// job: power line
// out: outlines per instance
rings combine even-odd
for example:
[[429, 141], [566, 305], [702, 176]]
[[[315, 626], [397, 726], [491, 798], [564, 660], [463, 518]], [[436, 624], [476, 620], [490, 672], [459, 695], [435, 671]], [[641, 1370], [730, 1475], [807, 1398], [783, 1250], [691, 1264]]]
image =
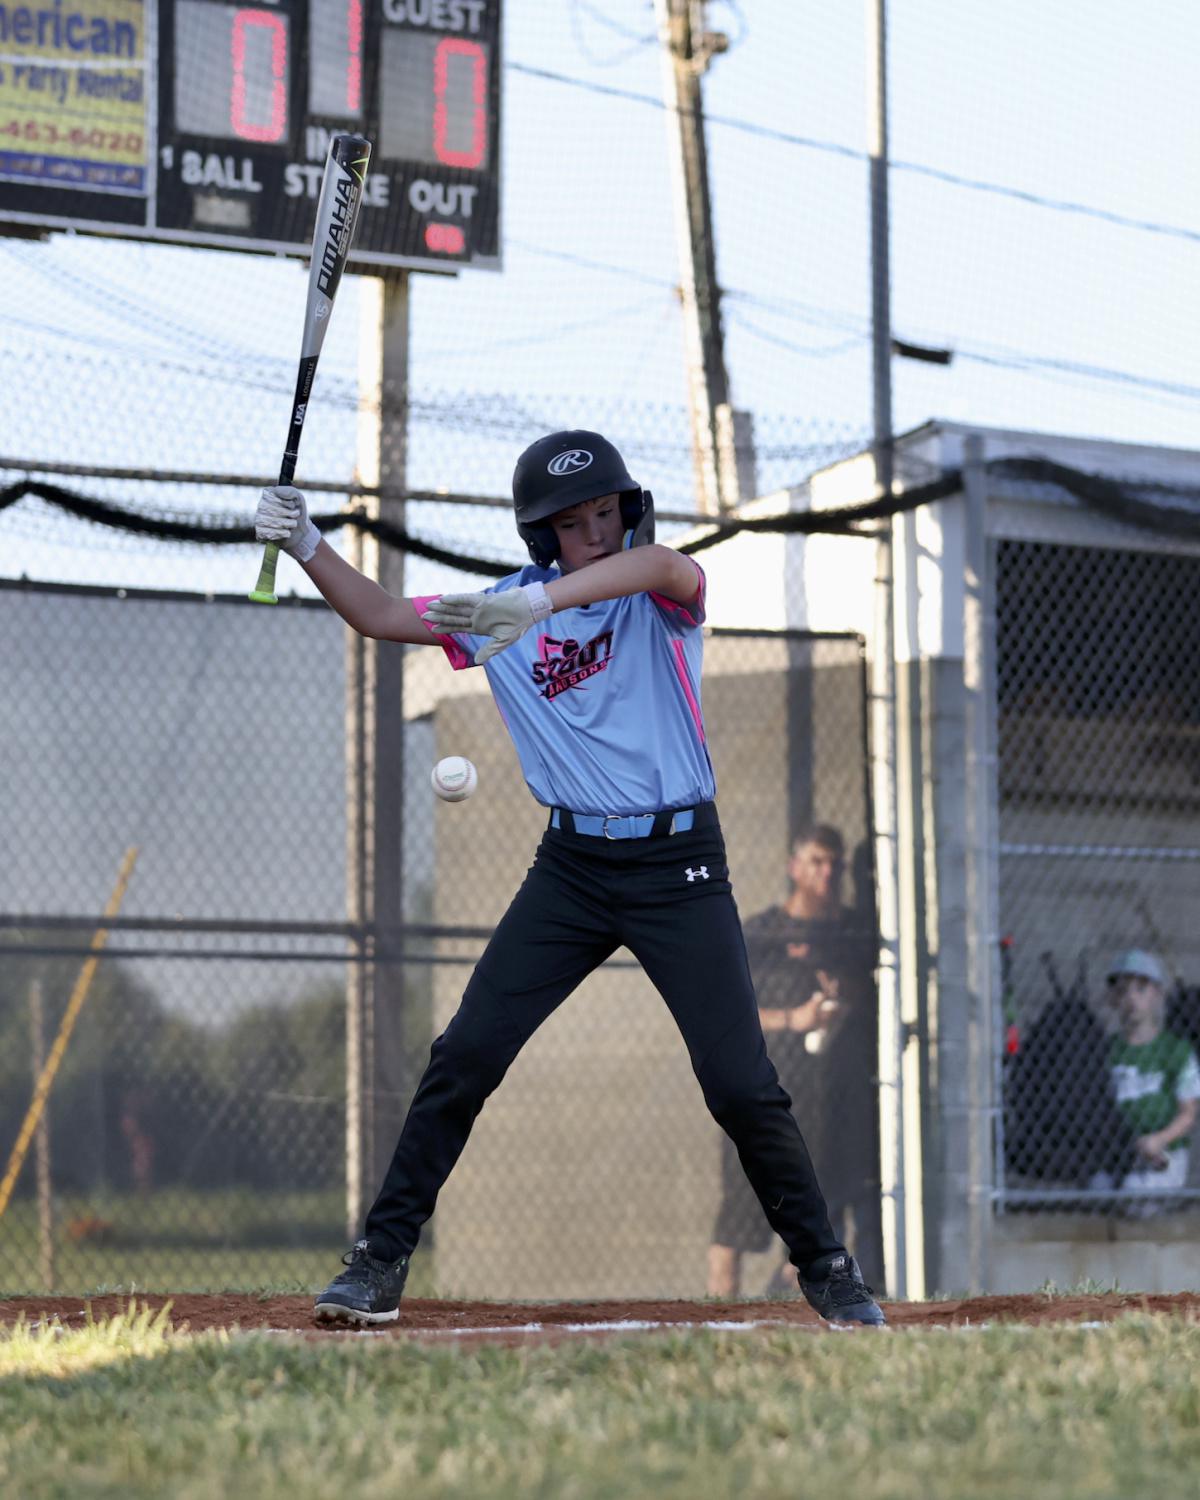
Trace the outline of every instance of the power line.
[[[868, 337], [862, 316], [726, 287], [723, 291], [732, 322], [752, 336], [805, 358], [827, 358], [844, 354]], [[244, 363], [232, 366], [230, 350], [210, 354], [210, 368], [157, 353], [148, 357], [144, 347], [93, 335], [89, 338], [90, 350], [72, 353], [74, 363], [104, 366], [96, 351], [144, 360], [161, 373], [174, 373], [204, 382], [228, 383], [234, 373], [240, 386], [273, 395], [288, 394], [290, 378], [283, 359], [258, 355], [258, 370], [249, 372]], [[960, 360], [1020, 371], [1072, 377], [1120, 385], [1132, 391], [1183, 398], [1190, 403], [1200, 397], [1200, 387], [1118, 369], [1015, 350], [988, 351], [942, 337]], [[506, 421], [498, 420], [494, 402], [509, 398], [491, 397], [487, 413], [412, 400], [406, 406], [410, 419], [506, 433], [547, 424], [526, 414]], [[740, 312], [739, 302], [800, 321], [845, 330], [850, 337], [824, 349], [802, 345], [761, 327]], [[572, 253], [512, 241], [516, 248], [585, 268], [620, 275], [669, 291], [676, 287], [670, 280]], [[378, 406], [363, 396], [354, 378], [328, 371], [323, 378], [323, 401], [346, 410]], [[5, 313], [0, 321], [14, 328], [77, 341], [77, 332]], [[512, 341], [520, 345], [561, 337], [562, 327], [545, 334], [528, 334]], [[633, 315], [638, 309], [632, 304], [588, 323]], [[381, 407], [386, 413], [396, 409], [402, 398], [385, 397]], [[17, 351], [0, 349], [11, 359]]]
[[[1115, 226], [1200, 243], [1200, 230], [1130, 216], [1111, 210], [961, 175], [922, 163], [892, 159], [890, 170], [923, 176], [962, 189], [1008, 198], [1032, 206], [1093, 219]], [[868, 152], [841, 143], [795, 134], [734, 117], [706, 112], [705, 123], [864, 164], [870, 160]], [[663, 111], [673, 107], [655, 96], [587, 80], [510, 60], [505, 68], [524, 75], [639, 104]]]
[[[1190, 402], [1200, 398], [1200, 386], [1162, 379], [1119, 369], [1051, 356], [1013, 351], [989, 351], [950, 340], [947, 351], [954, 359], [1022, 372], [1064, 376], [1119, 385], [1139, 393], [1180, 397]], [[835, 357], [864, 344], [868, 335], [858, 333], [837, 344], [823, 348], [801, 345], [760, 327], [732, 308], [729, 322], [763, 341], [807, 358]], [[935, 363], [948, 364], [950, 359], [938, 358]]]
[[955, 358], [1002, 368], [1040, 370], [1107, 382], [1158, 393], [1182, 397], [1188, 400], [1200, 399], [1200, 386], [1158, 379], [1112, 368], [1045, 356], [1028, 355], [1015, 352], [1008, 354], [991, 354], [955, 344], [953, 351]]
[[730, 324], [769, 344], [809, 358], [827, 358], [836, 357], [869, 343], [869, 336], [862, 333], [854, 334], [834, 344], [821, 347], [799, 344], [760, 327], [738, 310], [730, 307], [728, 320]]
[[[722, 290], [732, 321], [751, 336], [807, 358], [831, 358], [849, 351], [869, 335], [862, 315], [726, 286]], [[188, 328], [179, 322], [162, 323], [160, 309], [139, 304], [98, 278], [110, 303], [119, 301], [123, 313], [144, 326], [151, 319], [186, 339], [211, 362], [209, 368], [156, 352], [150, 361], [157, 370], [207, 381], [228, 381], [234, 360], [240, 385], [271, 394], [287, 394], [291, 377], [281, 357], [257, 355], [254, 373], [247, 370], [244, 353], [236, 346]], [[1200, 387], [1093, 364], [1015, 350], [993, 351], [956, 342], [947, 336], [956, 356], [965, 361], [1032, 373], [1071, 377], [1120, 385], [1132, 390], [1195, 401], [1200, 395]], [[671, 279], [582, 255], [510, 238], [513, 249], [586, 269], [616, 275], [662, 291], [675, 292], [678, 285]], [[851, 337], [823, 349], [799, 344], [757, 324], [740, 312], [739, 303], [806, 323], [844, 330]], [[368, 406], [354, 378], [340, 377], [332, 369], [324, 375], [323, 400], [349, 410]], [[147, 358], [145, 347], [91, 334], [88, 351], [72, 354], [77, 363], [93, 362], [100, 349], [117, 356]], [[78, 332], [9, 313], [0, 315], [0, 321], [15, 329], [77, 341]], [[407, 408], [412, 419], [461, 424], [465, 412], [413, 401]], [[474, 429], [514, 431], [512, 421], [497, 425], [495, 406], [484, 421], [473, 411], [465, 424]], [[486, 347], [501, 347], [506, 343], [527, 344], [561, 337], [565, 329], [558, 327], [543, 334], [526, 333], [516, 340], [499, 340]], [[641, 304], [633, 304], [593, 319], [581, 320], [575, 327], [635, 315]], [[88, 290], [88, 280], [68, 271], [60, 279], [78, 290]], [[40, 262], [20, 257], [27, 264], [41, 270]], [[648, 97], [630, 95], [647, 103], [658, 103]], [[396, 403], [385, 398], [384, 408], [389, 411]]]
[[[646, 47], [657, 42], [656, 33], [638, 33], [609, 17], [596, 6], [585, 0], [569, 0], [569, 20], [577, 48], [588, 63], [597, 67], [609, 68], [622, 65]], [[587, 40], [580, 14], [581, 10], [602, 26], [626, 39], [629, 44], [617, 51], [602, 57], [593, 50]]]
[[506, 244], [525, 253], [558, 261], [585, 269], [596, 270], [618, 275], [663, 289], [677, 290], [679, 284], [672, 279], [639, 270], [635, 267], [618, 265], [567, 251], [563, 251], [519, 239], [513, 236], [506, 236]]
[[636, 31], [631, 27], [611, 17], [591, 0], [572, 0], [573, 8], [577, 7], [588, 14], [601, 25], [628, 40], [634, 40], [641, 43], [654, 42], [658, 39], [653, 29], [648, 33]]
[[491, 340], [475, 345], [458, 344], [452, 347], [422, 350], [422, 358], [444, 360], [465, 357], [473, 357], [504, 348], [525, 348], [562, 340], [566, 335], [596, 327], [606, 327], [616, 322], [645, 313], [659, 304], [661, 293], [652, 298], [643, 296], [636, 302], [617, 308], [604, 310], [589, 317], [555, 323], [552, 327]]
[[724, 287], [721, 292], [726, 302], [734, 301], [815, 326], [832, 328], [866, 337], [870, 337], [870, 323], [866, 315], [805, 303], [792, 298], [770, 297], [732, 287]]

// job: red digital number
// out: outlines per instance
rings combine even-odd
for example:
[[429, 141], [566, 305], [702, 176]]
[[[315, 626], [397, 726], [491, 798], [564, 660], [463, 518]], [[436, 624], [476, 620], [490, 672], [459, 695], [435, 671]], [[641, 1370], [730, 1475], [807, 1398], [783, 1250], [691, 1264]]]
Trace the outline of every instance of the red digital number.
[[346, 110], [348, 115], [357, 116], [361, 113], [362, 91], [363, 9], [362, 0], [347, 0], [347, 37]]
[[[282, 139], [286, 130], [287, 25], [284, 17], [262, 10], [245, 9], [237, 11], [233, 20], [231, 49], [232, 57], [232, 90], [230, 112], [231, 129], [239, 137], [250, 141], [273, 143]], [[247, 118], [246, 56], [248, 35], [255, 28], [269, 32], [271, 48], [271, 80], [270, 119], [264, 124]]]
[[[437, 46], [434, 57], [434, 120], [433, 141], [435, 153], [439, 161], [447, 165], [477, 169], [484, 160], [487, 141], [486, 102], [486, 61], [483, 49], [479, 44], [459, 38], [445, 38]], [[472, 101], [472, 145], [468, 151], [455, 151], [447, 145], [448, 114], [446, 99], [451, 58], [463, 59], [457, 65], [471, 67]]]
[[430, 251], [451, 254], [463, 254], [466, 247], [465, 234], [459, 226], [445, 223], [436, 222], [426, 225], [424, 238], [426, 246]]

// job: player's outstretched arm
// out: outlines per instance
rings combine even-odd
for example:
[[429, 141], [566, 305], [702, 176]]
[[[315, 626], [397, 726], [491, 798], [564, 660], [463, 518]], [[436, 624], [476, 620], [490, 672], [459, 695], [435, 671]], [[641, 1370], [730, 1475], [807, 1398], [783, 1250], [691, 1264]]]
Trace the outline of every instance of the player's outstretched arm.
[[394, 596], [353, 567], [323, 540], [309, 516], [303, 493], [291, 486], [272, 486], [262, 491], [255, 519], [256, 538], [262, 542], [274, 541], [302, 566], [331, 607], [354, 629], [366, 637], [423, 645], [438, 645], [410, 599]]
[[684, 605], [695, 602], [700, 591], [701, 575], [697, 565], [683, 554], [668, 546], [654, 544], [616, 553], [563, 576], [547, 586], [546, 591], [555, 611], [645, 592], [655, 592]]
[[323, 540], [314, 556], [302, 565], [325, 599], [347, 624], [365, 637], [421, 645], [440, 645], [421, 618], [410, 598], [392, 595], [352, 566]]
[[701, 589], [701, 575], [697, 566], [669, 547], [651, 545], [606, 557], [572, 572], [546, 586], [536, 583], [493, 594], [477, 593], [444, 595], [427, 603], [422, 618], [434, 630], [447, 633], [461, 632], [491, 637], [474, 658], [480, 665], [512, 644], [534, 624], [559, 610], [651, 591], [683, 604], [694, 603]]

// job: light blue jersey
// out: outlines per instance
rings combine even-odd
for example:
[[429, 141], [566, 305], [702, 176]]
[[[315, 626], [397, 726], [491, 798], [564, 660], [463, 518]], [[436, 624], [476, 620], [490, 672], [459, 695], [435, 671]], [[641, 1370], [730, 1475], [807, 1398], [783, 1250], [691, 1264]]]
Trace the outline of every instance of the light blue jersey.
[[[700, 687], [703, 650], [704, 578], [698, 566], [702, 588], [696, 601], [686, 607], [657, 594], [644, 593], [560, 611], [530, 628], [519, 640], [484, 664], [491, 690], [516, 748], [526, 782], [538, 802], [585, 814], [635, 814], [692, 806], [713, 799], [715, 783], [704, 732]], [[455, 669], [468, 668], [487, 636], [434, 634]], [[500, 592], [534, 582], [549, 584], [561, 576], [558, 570], [530, 566], [497, 582], [486, 592]], [[414, 600], [420, 613], [428, 599]]]

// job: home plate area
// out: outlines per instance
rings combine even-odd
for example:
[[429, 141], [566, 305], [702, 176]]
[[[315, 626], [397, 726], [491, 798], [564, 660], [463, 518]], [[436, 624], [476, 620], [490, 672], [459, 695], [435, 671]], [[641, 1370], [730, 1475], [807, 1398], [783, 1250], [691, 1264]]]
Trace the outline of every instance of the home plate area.
[[[803, 1300], [739, 1302], [637, 1301], [560, 1302], [543, 1304], [413, 1299], [403, 1302], [396, 1323], [367, 1328], [315, 1325], [311, 1296], [261, 1296], [232, 1293], [164, 1295], [136, 1293], [85, 1297], [17, 1296], [0, 1302], [0, 1323], [12, 1325], [22, 1317], [30, 1324], [79, 1327], [90, 1318], [98, 1322], [127, 1311], [134, 1296], [139, 1308], [157, 1311], [167, 1305], [176, 1332], [234, 1331], [297, 1335], [315, 1339], [398, 1338], [460, 1348], [480, 1344], [519, 1345], [560, 1342], [577, 1337], [604, 1338], [680, 1332], [688, 1328], [752, 1335], [787, 1329], [870, 1336], [881, 1330], [834, 1328], [822, 1322]], [[883, 1303], [890, 1329], [971, 1328], [999, 1324], [1097, 1324], [1131, 1313], [1171, 1314], [1196, 1319], [1200, 1314], [1200, 1293], [1144, 1294], [1114, 1292], [1088, 1295], [1000, 1295], [941, 1301]]]

